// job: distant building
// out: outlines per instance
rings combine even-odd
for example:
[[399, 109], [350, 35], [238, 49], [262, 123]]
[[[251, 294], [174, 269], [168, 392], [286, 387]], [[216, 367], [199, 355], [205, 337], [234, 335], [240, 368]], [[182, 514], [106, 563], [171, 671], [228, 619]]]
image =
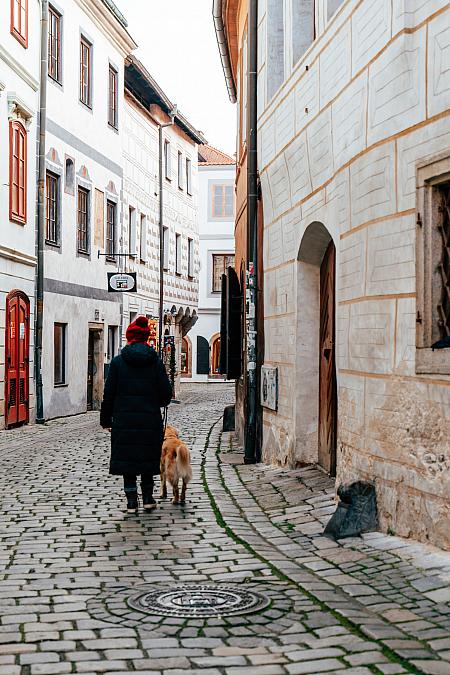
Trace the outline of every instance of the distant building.
[[36, 145], [39, 109], [40, 20], [40, 2], [34, 0], [0, 3], [0, 145], [2, 149], [0, 160], [0, 412], [1, 426], [13, 426], [34, 420], [34, 357], [34, 299], [36, 264], [35, 248], [36, 186]]
[[124, 59], [136, 46], [127, 31], [125, 20], [110, 0], [68, 1], [49, 6], [49, 40], [46, 151], [46, 207], [43, 361], [44, 417], [49, 418], [83, 412], [98, 408], [102, 397], [105, 365], [119, 349], [122, 318], [121, 294], [107, 292], [107, 273], [119, 270], [119, 260], [116, 256], [122, 224], [122, 141], [125, 124], [124, 101]]
[[[362, 480], [375, 483], [380, 524], [384, 531], [391, 530], [449, 548], [450, 484], [450, 349], [450, 84], [448, 65], [450, 11], [447, 0], [398, 2], [338, 0], [306, 3], [259, 0], [257, 23], [257, 107], [258, 165], [262, 197], [257, 229], [263, 250], [264, 310], [258, 334], [263, 336], [262, 355], [266, 369], [278, 377], [278, 404], [263, 406], [262, 460], [292, 467], [315, 462], [336, 477], [337, 485]], [[214, 16], [231, 100], [238, 100], [237, 204], [236, 245], [237, 267], [248, 264], [245, 236], [245, 210], [250, 196], [244, 191], [249, 129], [245, 127], [249, 93], [246, 69], [249, 41], [246, 0], [214, 0]], [[245, 421], [246, 377], [238, 381], [237, 417], [240, 434]]]
[[[121, 250], [129, 255], [121, 260], [122, 269], [137, 273], [137, 293], [123, 294], [123, 313], [122, 342], [128, 323], [140, 313], [157, 322], [159, 314], [159, 262], [160, 258], [159, 199], [159, 125], [168, 123], [174, 106], [145, 68], [136, 58], [130, 56], [126, 61], [125, 78], [124, 141], [123, 160], [124, 171], [123, 194], [124, 213], [120, 243]], [[177, 110], [173, 124], [163, 128], [163, 193], [164, 267], [164, 332], [175, 338], [177, 382], [181, 371], [181, 348], [187, 334], [197, 320], [199, 257], [198, 211], [199, 192], [198, 157], [198, 145], [204, 142], [203, 136]]]
[[199, 243], [200, 258], [198, 320], [188, 335], [183, 338], [182, 347], [181, 378], [193, 381], [223, 380], [224, 376], [219, 373], [220, 337], [221, 278], [229, 266], [234, 267], [234, 229], [235, 201], [234, 197], [235, 159], [208, 145], [202, 145], [198, 151], [199, 173]]

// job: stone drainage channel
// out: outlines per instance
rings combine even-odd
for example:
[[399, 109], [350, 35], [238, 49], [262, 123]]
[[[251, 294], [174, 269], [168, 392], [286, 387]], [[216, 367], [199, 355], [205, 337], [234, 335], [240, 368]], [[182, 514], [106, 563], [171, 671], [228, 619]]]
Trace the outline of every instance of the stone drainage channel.
[[[345, 613], [333, 607], [333, 602], [326, 602], [313, 592], [304, 588], [298, 580], [303, 565], [283, 562], [279, 554], [272, 557], [270, 541], [264, 541], [258, 531], [245, 520], [248, 537], [242, 527], [229, 527], [220, 509], [225, 503], [227, 512], [234, 509], [237, 515], [239, 508], [220, 473], [220, 444], [216, 454], [210, 445], [211, 437], [221, 437], [216, 428], [220, 420], [210, 428], [202, 454], [201, 477], [218, 525], [224, 530], [233, 543], [242, 547], [271, 572], [272, 579], [251, 580], [233, 584], [218, 583], [214, 584], [177, 583], [171, 584], [140, 584], [133, 587], [115, 586], [105, 590], [87, 603], [90, 615], [121, 627], [147, 629], [154, 635], [180, 637], [188, 626], [200, 637], [205, 634], [205, 629], [218, 628], [230, 629], [235, 636], [241, 633], [244, 638], [283, 635], [299, 636], [299, 642], [304, 643], [303, 634], [312, 610], [316, 616], [322, 613], [332, 619], [327, 625], [339, 625], [342, 633], [365, 645], [366, 650], [377, 650], [386, 664], [383, 670], [369, 664], [360, 672], [389, 673], [445, 673], [445, 670], [420, 669], [391, 647], [382, 639], [375, 639], [369, 628], [366, 632], [363, 626], [388, 626], [368, 609], [336, 590], [337, 607], [343, 598], [354, 611]], [[421, 657], [436, 665], [436, 655], [423, 645]], [[353, 652], [349, 643], [347, 651]], [[309, 574], [310, 570], [302, 569]]]

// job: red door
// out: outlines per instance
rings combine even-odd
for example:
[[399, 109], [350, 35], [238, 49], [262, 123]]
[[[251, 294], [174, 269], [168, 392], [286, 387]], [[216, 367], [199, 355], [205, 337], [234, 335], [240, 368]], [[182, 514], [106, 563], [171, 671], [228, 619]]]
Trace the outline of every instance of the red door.
[[337, 394], [335, 359], [335, 250], [334, 243], [330, 242], [322, 262], [320, 272], [320, 339], [319, 372], [319, 463], [330, 475], [335, 475], [336, 467]]
[[6, 313], [5, 366], [6, 370], [5, 387], [5, 422], [7, 427], [22, 423], [27, 423], [29, 418], [29, 299], [19, 291], [14, 291], [7, 298]]

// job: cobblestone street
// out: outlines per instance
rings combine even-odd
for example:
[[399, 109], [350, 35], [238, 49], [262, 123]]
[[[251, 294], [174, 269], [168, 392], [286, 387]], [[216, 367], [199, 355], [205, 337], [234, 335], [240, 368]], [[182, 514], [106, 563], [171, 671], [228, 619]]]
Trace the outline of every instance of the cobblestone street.
[[[233, 388], [225, 384], [184, 387], [180, 405], [171, 405], [169, 417], [191, 448], [194, 472], [184, 508], [160, 501], [156, 512], [126, 515], [120, 477], [108, 476], [109, 435], [100, 429], [96, 412], [0, 433], [1, 477], [0, 569], [1, 573], [0, 675], [45, 675], [69, 673], [126, 673], [262, 675], [341, 672], [357, 675], [406, 673], [450, 674], [450, 555], [429, 547], [378, 533], [336, 543], [322, 536], [323, 526], [335, 509], [333, 481], [312, 466], [294, 471], [260, 465], [244, 466], [231, 434], [221, 433], [222, 407], [233, 400]], [[128, 600], [141, 592], [192, 582], [236, 587], [262, 595], [265, 601], [257, 612], [195, 619], [146, 613]]]

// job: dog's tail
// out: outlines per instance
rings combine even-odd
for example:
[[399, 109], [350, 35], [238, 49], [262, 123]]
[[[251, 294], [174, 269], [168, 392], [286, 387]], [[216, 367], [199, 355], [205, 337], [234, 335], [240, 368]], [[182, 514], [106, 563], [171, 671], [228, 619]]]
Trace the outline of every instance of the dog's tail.
[[189, 451], [187, 447], [184, 443], [180, 443], [176, 449], [176, 463], [179, 476], [187, 483], [192, 479], [192, 470], [190, 462], [190, 455]]

